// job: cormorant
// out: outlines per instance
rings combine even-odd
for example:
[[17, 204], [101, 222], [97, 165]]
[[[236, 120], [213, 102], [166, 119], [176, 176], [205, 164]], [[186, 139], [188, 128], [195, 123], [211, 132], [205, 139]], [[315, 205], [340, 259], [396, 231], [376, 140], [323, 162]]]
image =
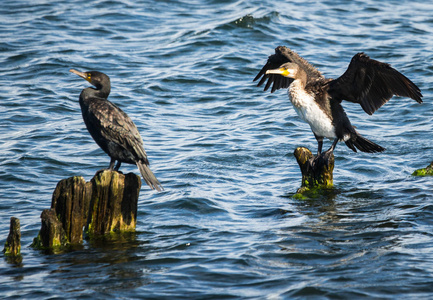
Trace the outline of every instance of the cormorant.
[[[159, 191], [163, 189], [160, 183], [152, 172], [148, 167], [149, 163], [146, 152], [143, 147], [143, 141], [136, 126], [126, 113], [107, 99], [110, 93], [111, 86], [109, 77], [105, 74], [97, 71], [80, 72], [71, 68], [71, 72], [85, 79], [96, 88], [89, 87], [82, 90], [79, 98], [83, 119], [90, 134], [95, 141], [111, 158], [109, 169], [118, 171], [122, 162], [132, 164], [136, 164], [144, 180], [151, 189], [155, 189]], [[114, 167], [116, 161], [116, 166]]]
[[268, 79], [264, 88], [264, 92], [273, 84], [271, 93], [278, 89], [288, 88], [289, 97], [297, 114], [309, 124], [318, 142], [318, 156], [322, 151], [323, 141], [325, 137], [333, 140], [333, 144], [326, 153], [331, 154], [339, 141], [344, 141], [349, 148], [355, 152], [358, 150], [370, 153], [381, 152], [386, 149], [361, 136], [351, 124], [341, 104], [342, 100], [360, 104], [363, 109], [367, 114], [371, 115], [384, 104], [394, 95], [409, 97], [422, 104], [422, 95], [420, 90], [413, 82], [389, 65], [372, 59], [362, 52], [354, 55], [346, 71], [338, 79], [327, 79], [315, 68], [295, 52], [284, 46], [280, 46], [275, 49], [275, 54], [269, 56], [267, 62], [255, 78], [254, 81], [262, 77], [257, 86], [261, 85]]

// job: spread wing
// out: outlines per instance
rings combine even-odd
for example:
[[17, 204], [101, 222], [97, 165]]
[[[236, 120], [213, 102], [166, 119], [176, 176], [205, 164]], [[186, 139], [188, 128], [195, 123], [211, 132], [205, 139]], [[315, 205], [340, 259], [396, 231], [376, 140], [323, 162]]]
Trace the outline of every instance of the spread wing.
[[388, 64], [371, 59], [363, 53], [358, 53], [352, 59], [345, 73], [338, 78], [330, 82], [328, 93], [335, 99], [339, 101], [345, 100], [360, 104], [366, 113], [371, 115], [389, 100], [393, 95], [409, 97], [422, 104], [422, 95], [420, 89], [410, 80]]
[[148, 165], [147, 155], [143, 147], [143, 142], [136, 126], [126, 113], [114, 104], [104, 99], [103, 101], [93, 101], [90, 103], [89, 110], [92, 116], [88, 118], [89, 122], [94, 124], [88, 124], [94, 128], [99, 128], [101, 137], [107, 140], [115, 143], [131, 153], [135, 157], [143, 161]]
[[286, 47], [282, 46], [278, 46], [275, 50], [275, 54], [269, 56], [267, 63], [263, 67], [254, 79], [253, 82], [261, 78], [257, 86], [260, 86], [267, 80], [264, 90], [265, 92], [272, 85], [271, 93], [278, 89], [284, 88], [288, 88], [294, 79], [285, 77], [277, 74], [266, 74], [266, 71], [279, 68], [282, 65], [289, 62], [297, 64], [307, 73], [307, 80], [311, 78], [323, 77], [320, 72], [316, 69], [304, 59], [295, 52]]

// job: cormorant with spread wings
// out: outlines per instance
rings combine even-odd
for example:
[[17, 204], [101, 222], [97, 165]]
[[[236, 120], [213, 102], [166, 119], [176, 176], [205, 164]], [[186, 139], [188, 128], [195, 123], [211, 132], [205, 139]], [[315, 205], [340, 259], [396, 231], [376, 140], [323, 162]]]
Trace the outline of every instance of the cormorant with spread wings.
[[269, 56], [268, 60], [253, 81], [260, 79], [258, 86], [262, 85], [266, 80], [265, 91], [272, 85], [271, 92], [283, 88], [288, 88], [289, 96], [295, 110], [300, 117], [309, 124], [318, 142], [318, 154], [322, 154], [323, 138], [333, 139], [333, 144], [326, 153], [331, 154], [339, 141], [344, 141], [349, 148], [356, 152], [357, 150], [370, 153], [381, 152], [385, 149], [360, 135], [351, 124], [341, 104], [342, 100], [360, 104], [363, 109], [367, 114], [371, 115], [395, 95], [411, 98], [422, 104], [422, 95], [420, 89], [409, 79], [389, 65], [372, 59], [363, 53], [356, 54], [352, 59], [345, 73], [336, 79], [327, 79], [315, 68], [295, 52], [284, 46], [280, 46], [275, 49], [275, 54]]

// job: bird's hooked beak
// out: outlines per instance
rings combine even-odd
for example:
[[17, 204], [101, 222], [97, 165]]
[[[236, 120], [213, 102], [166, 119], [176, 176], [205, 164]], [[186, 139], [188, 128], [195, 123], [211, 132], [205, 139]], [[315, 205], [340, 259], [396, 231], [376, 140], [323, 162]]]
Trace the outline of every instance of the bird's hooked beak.
[[72, 69], [68, 70], [72, 73], [73, 73], [81, 77], [89, 82], [91, 82], [91, 77], [90, 73], [82, 72]]
[[277, 68], [279, 69], [274, 69], [268, 70], [267, 69], [266, 74], [276, 74], [281, 75], [285, 77], [290, 77], [288, 76], [292, 73], [290, 73], [289, 69], [285, 68]]

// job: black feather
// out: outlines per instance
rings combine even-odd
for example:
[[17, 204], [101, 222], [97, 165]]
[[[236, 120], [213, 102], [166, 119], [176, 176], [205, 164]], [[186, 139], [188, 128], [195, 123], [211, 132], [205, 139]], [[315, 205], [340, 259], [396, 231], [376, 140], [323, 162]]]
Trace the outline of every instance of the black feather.
[[387, 102], [394, 95], [409, 97], [422, 104], [422, 95], [419, 88], [409, 79], [386, 63], [383, 63], [372, 59], [363, 53], [358, 53], [352, 59], [345, 73], [338, 78], [330, 82], [328, 93], [336, 100], [341, 102], [343, 100], [360, 104], [366, 113], [372, 114]]

